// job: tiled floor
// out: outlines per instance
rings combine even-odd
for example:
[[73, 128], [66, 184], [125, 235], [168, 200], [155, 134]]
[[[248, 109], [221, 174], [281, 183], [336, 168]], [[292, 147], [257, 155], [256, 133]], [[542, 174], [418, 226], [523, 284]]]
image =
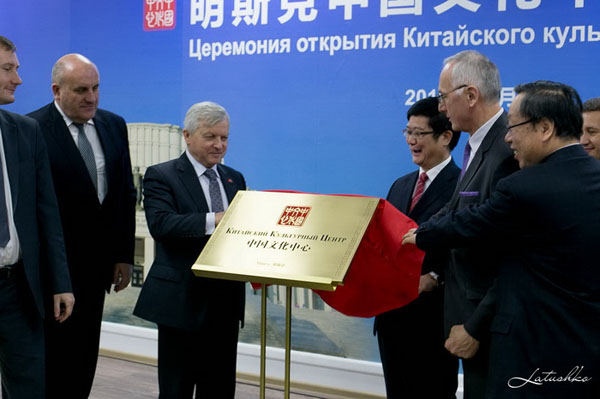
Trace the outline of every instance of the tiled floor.
[[[92, 393], [89, 399], [149, 399], [158, 397], [158, 390], [156, 372], [156, 367], [100, 356]], [[236, 389], [236, 399], [257, 399], [259, 395], [259, 387], [251, 383], [238, 381]], [[328, 396], [321, 396], [308, 393], [295, 393], [292, 389], [291, 399], [305, 399], [332, 398]], [[266, 388], [266, 399], [273, 399], [284, 398], [283, 390]]]

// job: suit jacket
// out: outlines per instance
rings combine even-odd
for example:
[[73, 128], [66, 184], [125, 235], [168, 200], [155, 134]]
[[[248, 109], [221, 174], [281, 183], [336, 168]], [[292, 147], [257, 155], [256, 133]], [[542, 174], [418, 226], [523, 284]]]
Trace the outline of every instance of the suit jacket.
[[[142, 289], [134, 311], [135, 315], [162, 325], [191, 331], [200, 329], [208, 325], [213, 327], [223, 320], [243, 320], [245, 300], [245, 283], [225, 280], [195, 277], [190, 269], [210, 237], [205, 234], [206, 214], [209, 208], [194, 168], [184, 152], [180, 158], [156, 165], [147, 169], [144, 179], [144, 204], [149, 230], [156, 243], [156, 257]], [[246, 189], [245, 181], [241, 173], [225, 165], [217, 165], [219, 175], [230, 203], [237, 191]]]
[[99, 201], [91, 179], [76, 145], [69, 130], [53, 102], [28, 115], [38, 120], [46, 141], [65, 239], [68, 262], [75, 291], [77, 291], [91, 284], [99, 284], [108, 289], [112, 281], [113, 265], [119, 262], [133, 264], [135, 232], [135, 207], [136, 193], [133, 183], [126, 123], [120, 116], [104, 110], [98, 109], [93, 119], [104, 153], [106, 163], [107, 195], [101, 205]]
[[[422, 226], [417, 236], [417, 245], [424, 250], [442, 247], [476, 246], [490, 242], [501, 242], [504, 254], [494, 291], [497, 298], [497, 310], [491, 326], [492, 336], [490, 359], [490, 398], [585, 398], [600, 397], [600, 384], [597, 378], [600, 372], [600, 275], [598, 251], [600, 240], [600, 162], [589, 156], [579, 145], [562, 148], [550, 155], [540, 164], [526, 168], [500, 181], [490, 199], [478, 207], [467, 208]], [[589, 382], [547, 382], [538, 386], [530, 383], [518, 388], [508, 388], [508, 382], [515, 386], [524, 382], [513, 377], [527, 379], [539, 369], [535, 377], [543, 378], [542, 372], [554, 371], [556, 376], [566, 377], [571, 369], [584, 366], [578, 377], [595, 377]]]
[[[409, 210], [412, 200], [412, 195], [419, 176], [419, 170], [415, 171], [399, 178], [393, 183], [387, 196], [387, 200], [399, 210], [419, 224], [425, 222], [449, 201], [455, 188], [460, 174], [460, 170], [453, 161], [450, 161], [432, 182], [412, 211]], [[390, 311], [376, 317], [374, 328], [376, 332], [379, 323], [382, 318], [388, 319], [393, 317], [396, 323], [407, 323], [406, 317], [412, 315], [416, 322], [422, 317], [429, 317], [427, 314], [431, 307], [438, 307], [433, 303], [441, 301], [441, 288], [438, 292], [424, 293], [415, 300], [403, 308]], [[434, 251], [426, 253], [422, 267], [422, 275], [433, 271], [442, 276], [446, 260], [446, 251]]]
[[59, 215], [51, 177], [45, 145], [37, 122], [29, 118], [5, 111], [0, 109], [0, 125], [10, 184], [13, 207], [14, 220], [19, 238], [25, 276], [38, 311], [44, 317], [44, 293], [47, 289], [49, 294], [72, 292], [67, 266]]
[[[493, 305], [489, 297], [484, 300], [495, 278], [499, 251], [503, 249], [498, 243], [491, 242], [477, 247], [451, 249], [445, 273], [444, 313], [446, 333], [455, 325], [464, 324], [470, 335], [481, 341], [487, 335], [493, 312]], [[503, 113], [491, 127], [465, 173], [458, 183], [450, 201], [434, 218], [439, 217], [453, 210], [462, 209], [474, 204], [482, 204], [494, 190], [498, 180], [518, 170], [518, 165], [509, 147], [504, 141], [507, 123], [506, 113]]]

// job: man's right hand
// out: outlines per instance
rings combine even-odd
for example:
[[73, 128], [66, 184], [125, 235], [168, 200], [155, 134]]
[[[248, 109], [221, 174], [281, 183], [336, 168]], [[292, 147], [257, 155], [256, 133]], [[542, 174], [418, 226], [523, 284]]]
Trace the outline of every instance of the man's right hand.
[[219, 224], [224, 214], [224, 212], [219, 212], [215, 214], [215, 227]]

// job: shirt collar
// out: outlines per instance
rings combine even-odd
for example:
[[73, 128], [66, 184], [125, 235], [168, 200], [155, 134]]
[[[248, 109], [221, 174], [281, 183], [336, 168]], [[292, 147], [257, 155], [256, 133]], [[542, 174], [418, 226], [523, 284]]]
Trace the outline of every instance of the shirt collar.
[[[195, 171], [198, 177], [202, 176], [204, 173], [208, 168], [207, 168], [195, 159], [186, 147], [186, 155], [188, 159], [194, 168]], [[218, 177], [220, 180], [220, 176], [218, 172], [217, 166], [215, 163], [210, 169], [214, 170], [217, 175], [217, 179]]]
[[487, 134], [493, 125], [502, 114], [505, 111], [501, 107], [500, 110], [481, 126], [468, 140], [469, 144], [471, 148], [471, 160], [485, 138]]
[[[441, 162], [437, 165], [427, 171], [426, 172], [429, 182], [432, 182], [439, 174], [450, 162], [452, 158], [451, 156], [448, 156], [445, 160]], [[419, 170], [419, 174], [420, 174], [425, 171], [420, 166]]]
[[[55, 100], [54, 103], [54, 104], [58, 111], [60, 113], [64, 120], [67, 126], [71, 126], [74, 122], [67, 116]], [[94, 125], [94, 123], [93, 119], [91, 119], [86, 122], [88, 124]]]

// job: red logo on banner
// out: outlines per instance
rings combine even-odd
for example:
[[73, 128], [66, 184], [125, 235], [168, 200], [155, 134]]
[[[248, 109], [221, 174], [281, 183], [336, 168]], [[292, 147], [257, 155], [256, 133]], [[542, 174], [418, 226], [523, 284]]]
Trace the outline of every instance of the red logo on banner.
[[175, 20], [176, 0], [142, 0], [144, 3], [144, 30], [148, 31], [161, 30], [169, 30], [175, 28]]
[[277, 224], [287, 226], [294, 226], [298, 227], [302, 226], [306, 219], [312, 207], [300, 206], [286, 206]]

